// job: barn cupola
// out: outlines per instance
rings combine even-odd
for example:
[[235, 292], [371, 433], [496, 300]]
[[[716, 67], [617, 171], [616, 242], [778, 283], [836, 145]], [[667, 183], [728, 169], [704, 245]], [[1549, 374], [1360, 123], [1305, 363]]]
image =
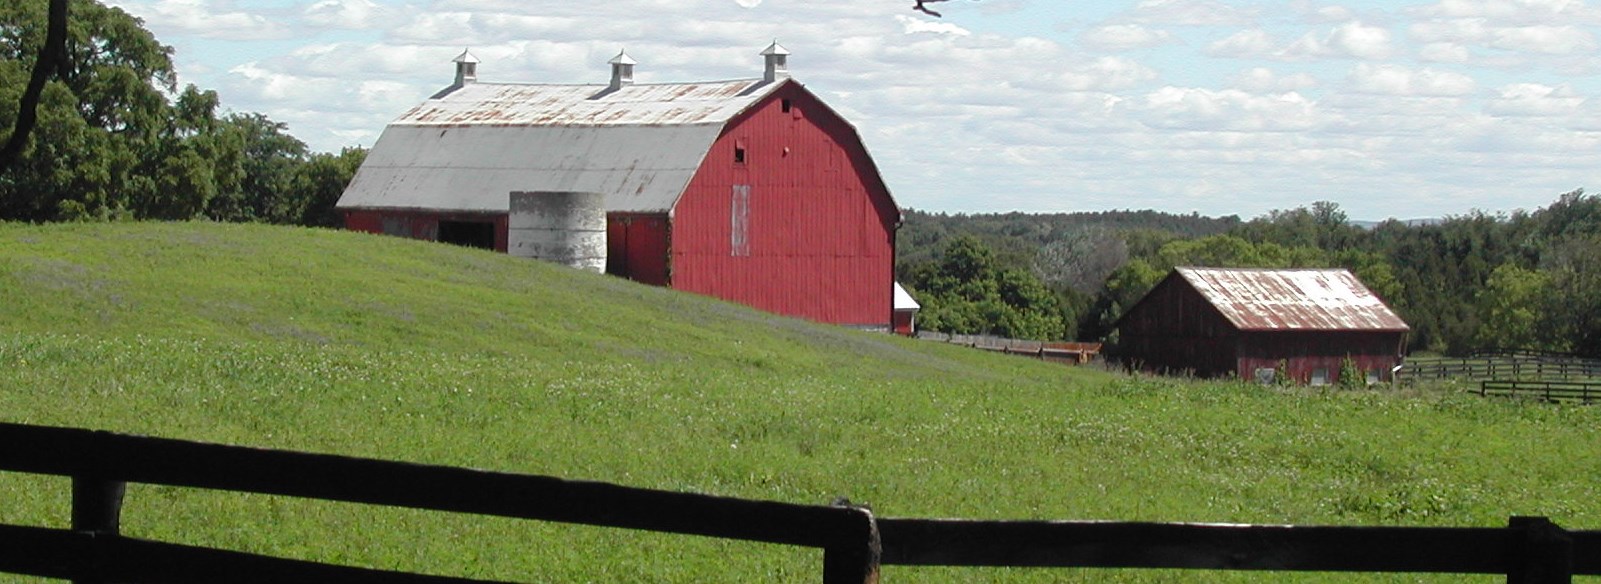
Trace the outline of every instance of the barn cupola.
[[634, 68], [637, 63], [634, 59], [628, 56], [625, 51], [620, 51], [618, 55], [607, 62], [612, 66], [609, 89], [615, 91], [626, 85], [633, 85]]
[[763, 82], [771, 82], [781, 79], [786, 79], [790, 76], [787, 66], [787, 58], [790, 52], [775, 41], [760, 53], [765, 59]]
[[481, 61], [473, 55], [466, 49], [459, 55], [452, 60], [456, 64], [455, 85], [459, 87], [476, 82], [476, 66]]

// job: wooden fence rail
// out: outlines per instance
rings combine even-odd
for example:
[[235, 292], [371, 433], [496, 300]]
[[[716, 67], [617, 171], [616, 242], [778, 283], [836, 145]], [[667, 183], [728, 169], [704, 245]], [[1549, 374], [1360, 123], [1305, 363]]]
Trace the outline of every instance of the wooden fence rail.
[[1513, 517], [1507, 528], [1319, 527], [1150, 523], [879, 519], [860, 507], [798, 505], [652, 490], [554, 478], [120, 435], [86, 430], [0, 423], [0, 470], [72, 477], [72, 527], [68, 530], [0, 525], [0, 571], [84, 582], [162, 583], [327, 581], [396, 584], [476, 584], [482, 581], [355, 568], [121, 537], [120, 512], [127, 482], [213, 489], [646, 530], [822, 548], [824, 584], [877, 582], [880, 565], [1009, 566], [1508, 574], [1508, 583], [1567, 583], [1574, 574], [1601, 575], [1601, 531], [1568, 532], [1543, 518]]
[[1570, 380], [1601, 379], [1601, 361], [1582, 359], [1562, 359], [1506, 357], [1474, 357], [1470, 358], [1420, 358], [1407, 360], [1401, 372], [1402, 378], [1408, 380], [1453, 378], [1484, 379], [1514, 379]]
[[950, 334], [932, 331], [918, 331], [915, 337], [921, 340], [937, 341], [985, 350], [1035, 357], [1052, 362], [1079, 364], [1087, 363], [1098, 357], [1102, 349], [1102, 343], [1025, 340], [985, 335]]
[[1584, 403], [1601, 402], [1601, 382], [1558, 381], [1486, 380], [1480, 383], [1480, 394], [1486, 396], [1496, 396], [1540, 399], [1552, 402], [1579, 402]]
[[819, 548], [823, 549], [825, 583], [861, 583], [876, 574], [878, 549], [876, 528], [870, 512], [861, 508], [799, 505], [625, 487], [612, 484], [325, 455], [237, 447], [82, 430], [0, 423], [0, 470], [73, 477], [73, 527], [77, 532], [115, 535], [123, 484], [129, 482], [243, 492], [634, 529]]

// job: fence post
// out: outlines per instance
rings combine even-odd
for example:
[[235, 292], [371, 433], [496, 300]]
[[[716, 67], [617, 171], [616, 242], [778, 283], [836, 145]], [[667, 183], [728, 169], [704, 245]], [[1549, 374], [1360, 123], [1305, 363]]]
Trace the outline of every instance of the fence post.
[[1509, 519], [1508, 529], [1512, 531], [1510, 563], [1506, 584], [1571, 584], [1573, 543], [1568, 533], [1545, 517], [1528, 517], [1514, 516]]
[[841, 536], [839, 540], [824, 549], [824, 562], [823, 584], [878, 584], [882, 546], [876, 520], [867, 507], [849, 506], [844, 507], [852, 513], [852, 521], [847, 533]]
[[85, 558], [80, 566], [82, 570], [79, 577], [72, 580], [73, 584], [104, 584], [109, 577], [102, 572], [103, 558], [97, 557], [102, 547], [100, 542], [120, 536], [120, 517], [126, 483], [79, 476], [73, 476], [72, 489], [71, 530], [89, 535], [96, 541], [88, 548], [91, 557]]

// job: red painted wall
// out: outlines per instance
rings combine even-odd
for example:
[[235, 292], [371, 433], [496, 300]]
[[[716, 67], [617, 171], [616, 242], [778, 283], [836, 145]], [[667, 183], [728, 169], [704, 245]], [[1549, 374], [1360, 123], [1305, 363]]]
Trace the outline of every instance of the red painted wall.
[[672, 221], [671, 287], [742, 303], [764, 310], [828, 323], [889, 327], [892, 313], [894, 229], [900, 215], [853, 129], [797, 84], [790, 83], [731, 123], [716, 141], [675, 208]]
[[624, 277], [646, 284], [665, 286], [670, 284], [668, 263], [669, 221], [665, 214], [610, 213], [607, 219], [607, 258], [606, 273]]
[[892, 331], [896, 334], [911, 336], [915, 334], [915, 322], [916, 310], [901, 310], [893, 312], [892, 321]]

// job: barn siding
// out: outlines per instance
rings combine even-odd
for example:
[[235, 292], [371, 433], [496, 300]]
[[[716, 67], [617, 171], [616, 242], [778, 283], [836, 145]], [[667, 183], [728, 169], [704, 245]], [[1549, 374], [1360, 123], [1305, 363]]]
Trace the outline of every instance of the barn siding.
[[607, 245], [608, 251], [606, 273], [653, 285], [666, 286], [670, 284], [670, 277], [668, 248], [670, 223], [665, 214], [609, 213], [607, 223]]
[[349, 210], [344, 212], [345, 227], [349, 230], [389, 235], [437, 242], [439, 221], [490, 222], [494, 224], [495, 236], [494, 250], [504, 253], [507, 249], [508, 213], [480, 213], [397, 210]]
[[1203, 376], [1224, 375], [1236, 369], [1235, 356], [1238, 334], [1213, 306], [1178, 279], [1169, 278], [1164, 280], [1124, 317], [1120, 327], [1120, 342], [1127, 357], [1141, 368], [1154, 371], [1189, 372]]
[[[716, 141], [673, 211], [670, 279], [674, 288], [713, 296], [774, 312], [828, 323], [889, 327], [892, 312], [893, 236], [898, 213], [852, 128], [803, 90], [793, 85], [775, 93], [732, 122]], [[736, 162], [736, 148], [744, 149], [744, 162]], [[781, 111], [784, 100], [791, 102], [791, 112]]]
[[1282, 359], [1291, 378], [1301, 383], [1309, 382], [1315, 369], [1327, 369], [1330, 384], [1338, 382], [1339, 371], [1348, 356], [1362, 372], [1378, 371], [1381, 381], [1391, 380], [1391, 368], [1400, 363], [1405, 333], [1389, 331], [1263, 331], [1245, 333], [1240, 344], [1238, 375], [1249, 380], [1257, 368], [1277, 368]]

